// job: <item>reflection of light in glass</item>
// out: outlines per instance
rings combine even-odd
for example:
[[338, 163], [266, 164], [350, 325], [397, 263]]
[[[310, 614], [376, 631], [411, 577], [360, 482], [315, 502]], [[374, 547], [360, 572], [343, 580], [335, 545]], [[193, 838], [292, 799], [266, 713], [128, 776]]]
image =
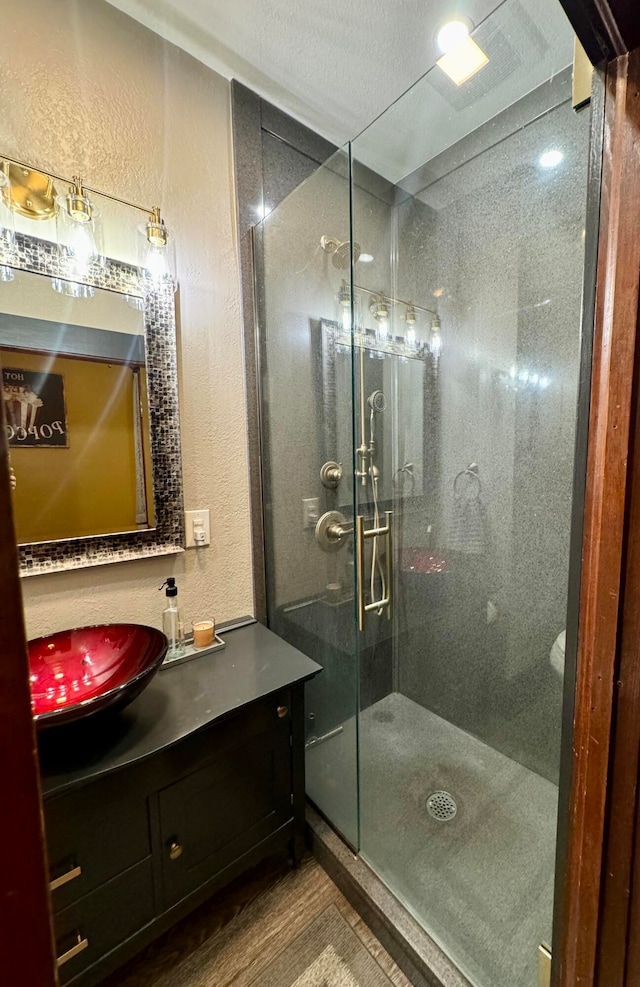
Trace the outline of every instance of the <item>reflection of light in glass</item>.
[[351, 323], [351, 318], [350, 307], [342, 309], [342, 327], [345, 332], [349, 332]]
[[549, 378], [547, 377], [541, 377], [539, 383], [540, 388], [545, 389], [549, 386], [550, 382]]
[[372, 263], [374, 259], [373, 255], [366, 253], [361, 253], [359, 257], [359, 263]]
[[388, 338], [389, 332], [389, 325], [387, 319], [378, 319], [376, 333], [380, 341], [384, 341]]
[[95, 291], [94, 286], [76, 282], [60, 278], [52, 278], [52, 286], [54, 290], [69, 297], [90, 299], [94, 297]]
[[545, 168], [550, 168], [557, 167], [562, 161], [564, 157], [563, 153], [557, 149], [549, 149], [542, 154], [539, 159], [539, 164]]
[[433, 357], [437, 360], [440, 356], [442, 352], [441, 321], [438, 315], [434, 314], [432, 318], [430, 335], [429, 340], [429, 350]]
[[518, 374], [518, 380], [522, 382], [523, 383], [527, 383], [529, 379], [529, 375], [527, 370], [521, 370]]
[[416, 332], [413, 327], [409, 327], [406, 332], [406, 340], [408, 344], [412, 346], [415, 345], [416, 339]]
[[13, 269], [11, 267], [4, 265], [0, 265], [0, 282], [9, 282], [14, 280], [15, 276]]
[[512, 380], [516, 380], [515, 379], [517, 375], [517, 368], [514, 366], [512, 366], [509, 372], [509, 375]]

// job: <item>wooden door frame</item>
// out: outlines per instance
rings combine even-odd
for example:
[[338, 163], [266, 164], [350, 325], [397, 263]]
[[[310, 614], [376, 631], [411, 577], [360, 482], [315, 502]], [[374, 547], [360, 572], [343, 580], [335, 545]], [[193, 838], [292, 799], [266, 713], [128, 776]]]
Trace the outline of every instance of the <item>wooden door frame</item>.
[[[571, 22], [593, 62], [614, 58], [606, 71], [601, 216], [599, 243], [578, 635], [578, 667], [567, 779], [568, 800], [562, 866], [564, 892], [558, 903], [554, 982], [559, 987], [615, 987], [640, 967], [640, 956], [629, 950], [629, 930], [640, 927], [640, 896], [632, 894], [640, 884], [640, 854], [635, 854], [635, 835], [640, 816], [637, 739], [640, 705], [638, 589], [640, 585], [640, 543], [636, 520], [640, 521], [640, 418], [636, 418], [639, 363], [636, 347], [640, 269], [640, 162], [639, 158], [640, 98], [638, 91], [640, 52], [624, 53], [640, 43], [640, 26], [631, 0], [561, 0]], [[8, 810], [0, 815], [0, 964], [3, 982], [54, 987], [56, 979], [36, 745], [32, 723], [22, 604], [11, 509], [5, 429], [0, 436], [0, 588], [4, 611], [4, 631], [0, 639], [0, 745]], [[617, 958], [622, 947], [625, 953], [624, 964]]]
[[[629, 521], [635, 518], [633, 473], [640, 456], [636, 418], [638, 363], [637, 335], [640, 270], [640, 157], [638, 153], [640, 130], [640, 51], [613, 59], [604, 72], [604, 117], [601, 194], [586, 483], [583, 525], [577, 668], [568, 788], [569, 802], [566, 820], [563, 892], [557, 903], [554, 978], [557, 987], [623, 987], [615, 949], [603, 952], [598, 936], [615, 930], [616, 949], [624, 939], [627, 924], [620, 926], [619, 907], [611, 911], [615, 896], [603, 874], [608, 841], [627, 870], [616, 874], [618, 885], [630, 879], [630, 847], [623, 853], [622, 843], [633, 828], [635, 801], [627, 812], [616, 815], [613, 778], [626, 785], [630, 769], [635, 783], [637, 770], [617, 757], [625, 749], [615, 735], [620, 658], [636, 621], [624, 599], [625, 579], [640, 542]], [[640, 704], [640, 680], [637, 675], [628, 677], [627, 702], [633, 687], [636, 702]]]
[[26, 644], [17, 550], [13, 523], [8, 454], [3, 409], [0, 409], [0, 599], [2, 603], [2, 633], [0, 637], [0, 753], [4, 791], [3, 808], [0, 814], [0, 980], [4, 983], [54, 987], [57, 982], [44, 835], [36, 741], [32, 717]]

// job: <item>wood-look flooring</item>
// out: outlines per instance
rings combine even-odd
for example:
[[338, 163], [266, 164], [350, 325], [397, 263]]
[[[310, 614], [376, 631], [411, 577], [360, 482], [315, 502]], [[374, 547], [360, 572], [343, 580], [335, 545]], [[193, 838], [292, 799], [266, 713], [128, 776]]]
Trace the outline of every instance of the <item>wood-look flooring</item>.
[[104, 982], [100, 987], [246, 987], [318, 916], [331, 904], [335, 904], [353, 930], [396, 987], [411, 987], [410, 983], [369, 929], [314, 858], [308, 855], [299, 870], [290, 870], [279, 864], [267, 863], [222, 891], [181, 922]]

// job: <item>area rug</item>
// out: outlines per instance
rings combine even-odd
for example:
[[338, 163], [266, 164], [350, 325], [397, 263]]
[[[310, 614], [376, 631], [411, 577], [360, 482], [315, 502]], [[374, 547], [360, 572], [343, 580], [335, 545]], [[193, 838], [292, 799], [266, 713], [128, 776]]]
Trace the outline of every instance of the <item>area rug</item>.
[[266, 969], [251, 982], [251, 987], [393, 987], [392, 983], [345, 920], [336, 905], [331, 905], [292, 942], [282, 952]]

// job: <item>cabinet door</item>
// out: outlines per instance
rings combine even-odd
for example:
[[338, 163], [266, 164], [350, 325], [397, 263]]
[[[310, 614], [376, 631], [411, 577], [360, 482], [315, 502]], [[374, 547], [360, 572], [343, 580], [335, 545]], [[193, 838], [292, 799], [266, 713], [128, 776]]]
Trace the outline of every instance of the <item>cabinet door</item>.
[[170, 906], [209, 880], [292, 818], [291, 793], [291, 759], [289, 717], [269, 728], [229, 747], [192, 774], [159, 792], [165, 907]]

